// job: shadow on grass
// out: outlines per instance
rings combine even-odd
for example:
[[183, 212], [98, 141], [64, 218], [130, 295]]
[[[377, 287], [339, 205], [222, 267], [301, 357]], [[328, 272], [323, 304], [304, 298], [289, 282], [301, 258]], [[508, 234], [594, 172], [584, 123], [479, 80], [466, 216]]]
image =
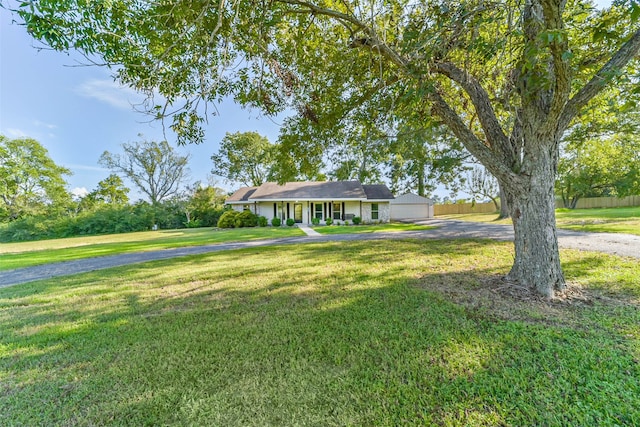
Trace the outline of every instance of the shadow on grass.
[[[494, 316], [492, 312], [454, 303], [442, 289], [460, 292], [481, 287], [486, 280], [506, 271], [510, 264], [510, 244], [482, 241], [372, 241], [259, 248], [156, 262], [12, 288], [0, 291], [0, 424], [239, 425], [366, 425], [431, 424], [440, 425], [565, 425], [632, 424], [640, 418], [640, 410], [634, 403], [640, 389], [637, 343], [609, 324], [605, 331], [509, 320]], [[614, 319], [620, 328], [637, 332], [637, 312], [630, 308]], [[579, 258], [571, 268], [579, 279], [581, 267]], [[597, 315], [608, 319], [612, 314], [601, 308]], [[589, 308], [577, 314], [589, 318]]]

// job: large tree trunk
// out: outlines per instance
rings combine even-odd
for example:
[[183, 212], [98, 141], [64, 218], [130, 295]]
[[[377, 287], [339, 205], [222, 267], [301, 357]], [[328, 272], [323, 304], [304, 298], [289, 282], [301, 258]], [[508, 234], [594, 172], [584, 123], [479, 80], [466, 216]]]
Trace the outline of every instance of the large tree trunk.
[[564, 290], [566, 286], [560, 262], [556, 230], [555, 213], [554, 181], [557, 156], [552, 144], [541, 144], [540, 149], [528, 157], [531, 161], [526, 160], [528, 185], [523, 188], [504, 187], [514, 228], [515, 240], [515, 260], [507, 279], [535, 289], [538, 293], [548, 298], [554, 297], [555, 293]]

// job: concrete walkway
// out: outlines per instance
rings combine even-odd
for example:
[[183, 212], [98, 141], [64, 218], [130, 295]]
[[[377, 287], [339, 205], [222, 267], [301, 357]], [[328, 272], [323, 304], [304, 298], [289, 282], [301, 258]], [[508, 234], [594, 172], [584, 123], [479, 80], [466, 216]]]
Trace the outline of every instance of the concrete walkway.
[[[278, 245], [300, 244], [331, 241], [352, 241], [402, 239], [447, 239], [480, 238], [508, 241], [514, 239], [512, 226], [504, 225], [433, 219], [418, 222], [421, 224], [435, 226], [434, 229], [416, 231], [354, 234], [322, 235], [307, 227], [314, 234], [298, 237], [199, 246], [108, 256], [56, 263], [5, 271], [0, 271], [0, 288], [33, 281], [87, 272], [114, 267], [170, 258], [237, 249]], [[608, 233], [584, 233], [558, 229], [559, 247], [602, 252], [616, 255], [640, 258], [640, 236]]]
[[323, 236], [321, 234], [314, 230], [310, 227], [304, 224], [296, 224], [296, 226], [300, 229], [308, 236], [316, 237], [321, 236]]

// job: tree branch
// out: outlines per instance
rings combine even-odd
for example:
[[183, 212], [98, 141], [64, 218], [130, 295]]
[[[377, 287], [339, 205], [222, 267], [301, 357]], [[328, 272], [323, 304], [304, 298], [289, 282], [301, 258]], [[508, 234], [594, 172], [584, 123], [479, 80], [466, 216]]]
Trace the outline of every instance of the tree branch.
[[451, 63], [436, 63], [431, 66], [431, 70], [443, 75], [447, 77], [462, 87], [469, 96], [475, 108], [477, 116], [491, 146], [498, 149], [503, 156], [513, 159], [514, 155], [513, 149], [507, 136], [504, 132], [496, 116], [487, 93], [481, 85], [479, 81], [468, 72], [459, 68], [455, 65]]
[[550, 39], [548, 45], [551, 54], [555, 85], [548, 115], [549, 120], [555, 123], [561, 115], [566, 103], [571, 90], [571, 71], [567, 60], [563, 58], [564, 53], [568, 51], [567, 35], [565, 34], [562, 19], [562, 12], [564, 9], [566, 1], [564, 0], [559, 1], [543, 0], [541, 2], [547, 35]]
[[390, 60], [404, 70], [408, 72], [407, 61], [403, 58], [394, 50], [381, 40], [373, 28], [367, 25], [361, 20], [352, 15], [346, 14], [332, 9], [321, 7], [305, 1], [297, 0], [276, 0], [277, 2], [302, 7], [308, 9], [308, 13], [318, 15], [330, 17], [335, 19], [343, 23], [349, 23], [355, 26], [356, 30], [361, 30], [367, 35], [366, 42], [357, 43], [358, 47], [362, 46], [371, 49]]
[[447, 103], [437, 90], [434, 90], [427, 95], [433, 106], [434, 113], [439, 116], [450, 129], [476, 159], [477, 159], [495, 176], [505, 182], [512, 182], [518, 178], [513, 172], [507, 164], [495, 156], [491, 149], [470, 130], [456, 112]]
[[640, 28], [621, 47], [601, 69], [593, 76], [589, 82], [570, 99], [564, 109], [559, 122], [559, 130], [565, 130], [571, 121], [585, 105], [599, 93], [603, 90], [613, 75], [623, 67], [637, 55], [640, 50]]

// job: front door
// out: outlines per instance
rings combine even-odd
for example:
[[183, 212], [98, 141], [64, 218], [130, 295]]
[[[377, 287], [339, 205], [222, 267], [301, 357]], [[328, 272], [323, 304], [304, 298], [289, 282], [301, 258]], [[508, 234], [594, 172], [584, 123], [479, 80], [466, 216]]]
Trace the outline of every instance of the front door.
[[295, 223], [302, 223], [303, 214], [302, 211], [302, 204], [300, 203], [295, 203], [294, 206], [294, 219]]

